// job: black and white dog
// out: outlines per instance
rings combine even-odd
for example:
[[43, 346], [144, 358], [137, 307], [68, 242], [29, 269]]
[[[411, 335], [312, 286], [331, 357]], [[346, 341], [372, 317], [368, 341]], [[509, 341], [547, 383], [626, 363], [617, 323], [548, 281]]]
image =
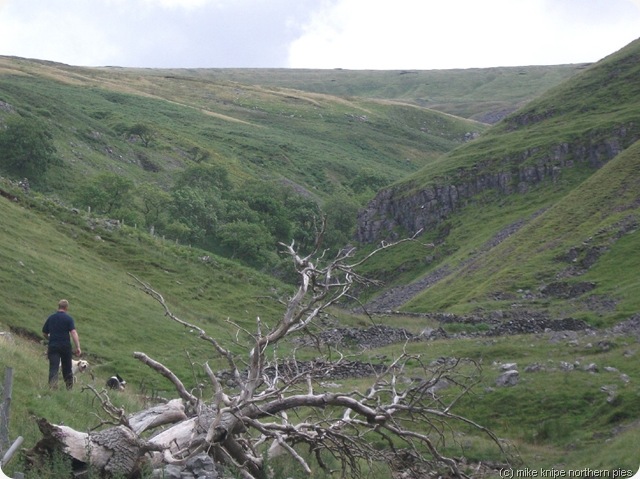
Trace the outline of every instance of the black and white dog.
[[126, 381], [123, 379], [117, 374], [108, 379], [106, 383], [106, 387], [110, 389], [122, 391], [124, 390], [126, 385]]

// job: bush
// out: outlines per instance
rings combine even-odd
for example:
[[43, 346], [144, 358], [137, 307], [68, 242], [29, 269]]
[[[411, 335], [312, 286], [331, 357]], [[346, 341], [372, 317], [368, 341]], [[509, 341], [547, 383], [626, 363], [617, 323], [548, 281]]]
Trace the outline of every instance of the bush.
[[53, 136], [47, 129], [45, 124], [35, 119], [28, 119], [18, 116], [14, 116], [9, 118], [4, 128], [0, 129], [0, 165], [10, 174], [35, 180], [42, 179], [49, 167], [60, 162], [55, 155], [56, 151], [53, 141]]

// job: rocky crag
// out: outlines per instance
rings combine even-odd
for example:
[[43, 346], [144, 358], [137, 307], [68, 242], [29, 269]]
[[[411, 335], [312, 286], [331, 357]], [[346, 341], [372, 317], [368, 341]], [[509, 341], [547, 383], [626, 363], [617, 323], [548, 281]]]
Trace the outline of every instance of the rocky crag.
[[[398, 238], [397, 231], [404, 231], [409, 236], [435, 227], [466, 205], [471, 198], [488, 190], [504, 195], [524, 193], [544, 181], [556, 181], [564, 171], [577, 165], [589, 165], [594, 168], [600, 167], [640, 138], [640, 127], [633, 125], [620, 125], [607, 134], [594, 136], [590, 133], [574, 141], [551, 146], [544, 154], [537, 149], [526, 149], [519, 154], [467, 168], [461, 168], [451, 173], [447, 181], [426, 186], [412, 194], [406, 194], [406, 185], [383, 190], [359, 213], [355, 238], [358, 242], [367, 243]], [[492, 171], [495, 164], [510, 165], [501, 171]], [[534, 165], [528, 164], [533, 157], [537, 158]], [[532, 122], [538, 119], [525, 119]], [[526, 122], [520, 118], [519, 123]]]

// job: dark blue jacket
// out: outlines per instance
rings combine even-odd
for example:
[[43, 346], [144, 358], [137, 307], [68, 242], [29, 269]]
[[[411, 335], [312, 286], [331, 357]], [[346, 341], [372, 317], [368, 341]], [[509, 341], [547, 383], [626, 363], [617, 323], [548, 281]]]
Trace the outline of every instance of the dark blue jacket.
[[49, 335], [49, 347], [56, 346], [71, 346], [70, 336], [69, 335], [70, 331], [74, 330], [75, 328], [74, 320], [70, 315], [63, 311], [58, 311], [48, 317], [43, 327], [42, 331]]

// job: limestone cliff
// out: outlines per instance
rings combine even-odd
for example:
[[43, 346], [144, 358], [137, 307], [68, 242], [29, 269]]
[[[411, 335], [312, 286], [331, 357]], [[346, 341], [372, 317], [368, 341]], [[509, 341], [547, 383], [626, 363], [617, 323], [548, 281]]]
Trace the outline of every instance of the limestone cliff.
[[[367, 243], [383, 240], [395, 239], [400, 235], [411, 235], [418, 231], [433, 228], [467, 203], [470, 198], [491, 189], [501, 195], [507, 195], [527, 192], [532, 187], [544, 181], [555, 181], [568, 169], [579, 164], [589, 165], [595, 169], [601, 166], [640, 138], [640, 126], [635, 124], [619, 125], [610, 132], [587, 132], [571, 142], [565, 142], [548, 147], [545, 152], [535, 149], [525, 149], [519, 153], [483, 163], [476, 162], [473, 166], [452, 171], [447, 178], [420, 188], [408, 183], [380, 191], [376, 196], [359, 214], [355, 239], [360, 242]], [[407, 194], [409, 188], [413, 193]]]

